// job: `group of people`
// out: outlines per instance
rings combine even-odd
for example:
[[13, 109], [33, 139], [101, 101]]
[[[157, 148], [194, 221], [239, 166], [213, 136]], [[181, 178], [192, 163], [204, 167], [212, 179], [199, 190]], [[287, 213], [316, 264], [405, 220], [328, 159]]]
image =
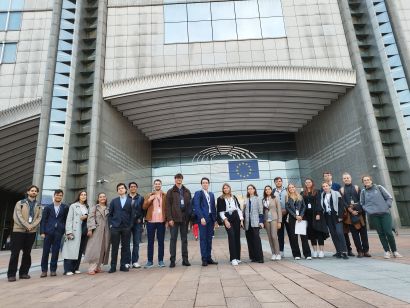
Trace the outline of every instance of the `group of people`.
[[[285, 189], [281, 176], [274, 179], [275, 188], [265, 185], [262, 198], [259, 198], [256, 187], [251, 184], [247, 186], [246, 197], [242, 205], [232, 191], [228, 183], [223, 184], [221, 194], [217, 199], [209, 189], [210, 180], [206, 176], [201, 179], [201, 189], [192, 196], [190, 190], [182, 184], [184, 176], [179, 173], [174, 176], [175, 185], [165, 193], [160, 179], [154, 180], [153, 191], [144, 197], [137, 193], [138, 187], [136, 181], [128, 184], [120, 183], [116, 186], [118, 196], [108, 204], [106, 193], [99, 193], [95, 202], [89, 205], [86, 191], [80, 191], [74, 203], [69, 206], [62, 203], [63, 190], [55, 190], [52, 204], [42, 207], [36, 199], [39, 189], [34, 184], [27, 189], [27, 198], [17, 202], [13, 213], [14, 224], [11, 240], [11, 254], [7, 276], [10, 282], [16, 281], [19, 253], [23, 251], [19, 275], [19, 279], [30, 279], [29, 271], [31, 264], [31, 249], [35, 240], [37, 229], [44, 240], [41, 264], [41, 277], [56, 276], [58, 258], [61, 246], [64, 263], [64, 274], [68, 276], [78, 273], [83, 254], [85, 262], [89, 263], [88, 274], [94, 275], [103, 271], [102, 266], [108, 264], [111, 244], [111, 259], [109, 273], [116, 272], [119, 247], [121, 242], [120, 271], [128, 272], [131, 267], [139, 269], [139, 247], [142, 225], [145, 218], [147, 234], [147, 261], [144, 268], [153, 268], [154, 246], [155, 237], [158, 244], [158, 267], [164, 267], [164, 242], [166, 227], [170, 229], [170, 268], [176, 267], [176, 249], [178, 233], [180, 233], [183, 266], [190, 266], [188, 255], [188, 228], [190, 221], [198, 225], [202, 266], [218, 264], [212, 257], [212, 242], [215, 226], [223, 225], [227, 233], [231, 265], [241, 264], [241, 228], [244, 229], [251, 262], [264, 262], [260, 232], [263, 227], [267, 233], [272, 254], [271, 260], [280, 260], [284, 256], [285, 228], [288, 235], [293, 257], [296, 261], [302, 258], [298, 235], [301, 239], [303, 256], [307, 259], [324, 258], [324, 242], [330, 233], [336, 252], [335, 257], [346, 259], [353, 255], [348, 233], [352, 234], [358, 257], [370, 257], [367, 233], [367, 214], [371, 223], [376, 229], [385, 252], [384, 258], [401, 257], [397, 250], [392, 228], [390, 209], [393, 199], [384, 187], [373, 184], [371, 176], [362, 176], [363, 188], [353, 185], [351, 175], [343, 173], [343, 186], [333, 182], [331, 172], [323, 172], [324, 179], [320, 190], [316, 189], [313, 179], [305, 179], [302, 192], [298, 192], [296, 186], [291, 183]], [[312, 251], [307, 241], [311, 241]]]

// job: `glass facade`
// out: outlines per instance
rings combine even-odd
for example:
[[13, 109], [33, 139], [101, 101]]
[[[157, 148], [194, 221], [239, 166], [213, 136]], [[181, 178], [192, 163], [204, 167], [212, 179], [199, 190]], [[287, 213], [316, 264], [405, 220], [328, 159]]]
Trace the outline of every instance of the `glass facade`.
[[20, 30], [21, 26], [22, 14], [21, 10], [23, 9], [24, 4], [24, 0], [0, 0], [0, 31], [11, 31]]
[[[263, 194], [263, 188], [267, 185], [273, 185], [273, 179], [277, 176], [281, 176], [284, 180], [286, 185], [291, 182], [300, 187], [301, 183], [299, 169], [299, 165], [296, 154], [296, 145], [294, 135], [290, 133], [253, 133], [225, 133], [189, 136], [153, 141], [152, 146], [152, 179], [162, 179], [164, 191], [172, 187], [174, 183], [174, 174], [181, 172], [184, 176], [184, 184], [193, 192], [200, 189], [200, 179], [205, 176], [210, 178], [211, 183], [210, 188], [216, 195], [220, 195], [223, 183], [227, 182], [231, 185], [233, 193], [239, 197], [246, 196], [246, 185], [255, 184], [259, 195]], [[254, 164], [255, 160], [259, 175], [248, 178], [247, 170], [230, 169], [230, 163]]]
[[0, 64], [7, 63], [15, 63], [16, 61], [17, 43], [12, 43], [9, 42], [5, 43], [0, 43]]
[[241, 1], [231, 1], [201, 2], [182, 4], [170, 4], [164, 5], [164, 13], [165, 43], [169, 44], [176, 43], [184, 43], [216, 41], [252, 39], [273, 38], [286, 37], [281, 4], [281, 0], [243, 0]]

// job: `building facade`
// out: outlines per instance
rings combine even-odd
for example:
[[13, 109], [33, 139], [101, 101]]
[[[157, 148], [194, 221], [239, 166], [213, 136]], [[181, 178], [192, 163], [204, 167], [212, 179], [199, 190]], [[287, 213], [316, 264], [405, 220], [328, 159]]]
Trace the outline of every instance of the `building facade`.
[[392, 212], [397, 224], [410, 225], [410, 181], [409, 164], [410, 96], [408, 79], [410, 75], [410, 4], [404, 0], [236, 0], [232, 1], [138, 0], [0, 0], [0, 191], [3, 201], [0, 211], [0, 224], [3, 241], [9, 231], [12, 205], [32, 182], [41, 188], [43, 202], [50, 202], [54, 188], [64, 188], [67, 202], [71, 202], [79, 189], [86, 189], [92, 197], [101, 190], [113, 197], [116, 182], [137, 180], [141, 192], [150, 191], [153, 178], [162, 178], [166, 188], [171, 186], [175, 172], [184, 172], [187, 185], [196, 189], [202, 176], [210, 176], [214, 192], [220, 192], [222, 182], [231, 182], [236, 194], [243, 195], [247, 183], [256, 183], [259, 191], [277, 175], [300, 186], [304, 178], [311, 177], [320, 185], [323, 170], [331, 170], [339, 183], [344, 171], [350, 171], [356, 184], [360, 184], [360, 176], [368, 173], [394, 193], [395, 201]]

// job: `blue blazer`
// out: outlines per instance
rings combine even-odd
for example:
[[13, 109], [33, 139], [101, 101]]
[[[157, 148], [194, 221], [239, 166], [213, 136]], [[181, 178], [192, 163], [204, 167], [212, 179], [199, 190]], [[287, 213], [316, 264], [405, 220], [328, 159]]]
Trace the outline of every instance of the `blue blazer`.
[[42, 215], [42, 219], [40, 225], [40, 234], [51, 234], [56, 233], [61, 235], [65, 233], [65, 228], [66, 220], [68, 212], [68, 206], [64, 204], [60, 204], [60, 209], [57, 217], [56, 217], [54, 208], [54, 204], [47, 204], [44, 208]]
[[121, 204], [120, 197], [115, 198], [110, 202], [108, 220], [110, 228], [130, 228], [133, 226], [135, 214], [135, 211], [131, 204], [132, 204], [132, 200], [128, 195], [127, 198], [123, 208], [122, 208]]
[[209, 213], [209, 207], [205, 194], [202, 190], [195, 192], [193, 199], [193, 206], [197, 220], [198, 224], [202, 218], [205, 218], [206, 222], [215, 222], [216, 220], [216, 213], [215, 198], [213, 193], [209, 191], [210, 199], [211, 213]]

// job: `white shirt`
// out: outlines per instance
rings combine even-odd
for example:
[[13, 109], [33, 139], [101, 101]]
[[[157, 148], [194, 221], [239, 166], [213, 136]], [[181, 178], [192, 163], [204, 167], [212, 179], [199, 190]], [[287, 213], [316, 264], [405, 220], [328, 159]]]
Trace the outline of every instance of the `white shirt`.
[[243, 215], [241, 210], [237, 205], [233, 196], [229, 198], [225, 198], [226, 207], [226, 211], [224, 212], [219, 212], [219, 214], [222, 220], [225, 220], [226, 217], [225, 214], [227, 212], [231, 215], [235, 210], [238, 211], [239, 216], [242, 221], [243, 219]]
[[210, 196], [208, 192], [209, 191], [204, 190], [202, 190], [204, 193], [208, 204], [209, 212], [210, 214], [211, 212], [210, 200]]
[[329, 213], [331, 212], [331, 204], [330, 206], [331, 193], [327, 193], [325, 194], [324, 203], [326, 207], [326, 212]]

